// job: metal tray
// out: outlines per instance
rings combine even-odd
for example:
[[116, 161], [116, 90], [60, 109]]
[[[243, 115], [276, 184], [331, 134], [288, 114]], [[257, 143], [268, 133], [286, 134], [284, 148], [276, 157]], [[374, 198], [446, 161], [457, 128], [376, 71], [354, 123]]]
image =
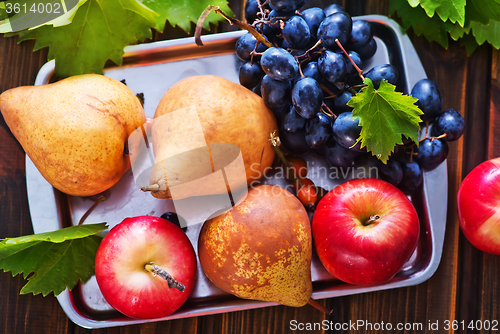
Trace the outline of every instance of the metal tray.
[[[216, 74], [238, 83], [238, 70], [241, 62], [234, 54], [235, 42], [245, 31], [202, 36], [205, 47], [196, 46], [193, 38], [178, 39], [126, 47], [123, 66], [106, 68], [104, 74], [118, 80], [125, 79], [128, 86], [136, 93], [145, 93], [144, 107], [147, 117], [153, 117], [156, 106], [167, 89], [179, 80], [193, 75]], [[440, 262], [444, 238], [447, 206], [447, 169], [445, 160], [438, 168], [424, 173], [423, 186], [411, 198], [419, 214], [421, 225], [421, 236], [416, 251], [398, 275], [386, 284], [364, 287], [346, 284], [335, 279], [324, 269], [317, 257], [313, 256], [312, 273], [314, 291], [312, 297], [319, 299], [414, 285], [424, 282], [434, 274]], [[68, 196], [56, 190], [45, 180], [27, 156], [26, 161], [26, 174], [29, 205], [34, 232], [39, 233], [58, 229], [75, 224], [93, 203], [92, 199]], [[407, 93], [418, 80], [427, 77], [412, 43], [399, 25], [385, 16], [370, 15], [353, 18], [369, 20], [373, 25], [378, 47], [376, 55], [362, 67], [366, 70], [378, 64], [390, 62], [400, 69], [398, 89]], [[134, 183], [132, 174], [129, 170], [116, 185], [107, 191], [107, 200], [98, 205], [87, 219], [85, 223], [107, 222], [110, 228], [122, 221], [126, 217], [141, 215], [158, 215], [174, 209], [171, 201], [154, 199], [150, 194], [141, 192]], [[98, 328], [141, 323], [146, 321], [125, 317], [112, 308], [104, 299], [93, 276], [89, 282], [77, 285], [72, 291], [65, 291], [56, 297], [68, 317], [75, 323], [86, 328]], [[198, 316], [277, 305], [273, 303], [239, 299], [220, 290], [207, 279], [199, 265], [197, 283], [188, 301], [175, 313], [165, 318], [148, 320], [155, 321]], [[38, 74], [35, 85], [43, 85], [50, 81], [54, 72], [54, 61], [44, 64]], [[314, 174], [313, 167], [308, 176], [317, 184], [329, 190], [339, 183]], [[202, 221], [197, 225], [188, 227], [186, 232], [196, 249], [198, 234]], [[326, 162], [313, 155], [305, 157], [319, 166], [327, 166]]]

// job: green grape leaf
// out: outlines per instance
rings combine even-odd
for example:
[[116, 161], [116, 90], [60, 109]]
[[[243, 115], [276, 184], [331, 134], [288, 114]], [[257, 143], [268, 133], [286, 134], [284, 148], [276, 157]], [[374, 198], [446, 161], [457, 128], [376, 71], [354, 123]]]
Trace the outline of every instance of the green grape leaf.
[[425, 9], [426, 12], [429, 17], [433, 17], [436, 12], [443, 22], [449, 20], [453, 23], [457, 22], [461, 26], [463, 27], [465, 22], [465, 10], [466, 0], [420, 0], [420, 6]]
[[476, 21], [486, 25], [488, 24], [490, 19], [497, 21], [500, 21], [500, 2], [492, 0], [467, 0], [466, 12], [466, 16], [467, 20], [472, 21]]
[[469, 56], [476, 50], [478, 46], [477, 42], [475, 38], [472, 34], [464, 34], [462, 38], [459, 39], [460, 45], [464, 47], [466, 50], [468, 56], [469, 54]]
[[125, 46], [139, 42], [152, 36], [151, 28], [156, 27], [155, 13], [135, 0], [87, 0], [77, 11], [71, 24], [59, 27], [43, 26], [33, 30], [24, 31], [19, 34], [19, 41], [30, 39], [36, 39], [34, 51], [49, 46], [48, 58], [56, 60], [55, 67], [56, 74], [62, 77], [86, 73], [101, 73], [106, 61], [110, 58], [116, 65], [121, 65]]
[[397, 144], [403, 144], [403, 136], [414, 141], [418, 146], [418, 133], [420, 126], [422, 111], [414, 104], [418, 99], [395, 91], [395, 86], [383, 79], [378, 89], [375, 89], [371, 80], [367, 77], [364, 81], [366, 86], [348, 102], [348, 106], [353, 107], [353, 119], [359, 119], [359, 124], [362, 128], [357, 142], [361, 142], [361, 147], [364, 147], [385, 164]]
[[[196, 23], [201, 14], [208, 5], [219, 6], [224, 13], [230, 16], [235, 16], [231, 9], [230, 9], [226, 0], [209, 0], [187, 1], [165, 0], [144, 0], [143, 4], [153, 10], [160, 15], [156, 19], [156, 30], [163, 32], [167, 19], [172, 26], [178, 26], [186, 32], [190, 34], [192, 23]], [[222, 20], [223, 20], [222, 16], [212, 11], [208, 16], [204, 23], [204, 28], [209, 30], [209, 23], [215, 24]]]
[[389, 12], [392, 13], [397, 12], [398, 17], [401, 19], [401, 23], [404, 29], [407, 30], [411, 27], [415, 33], [419, 36], [423, 34], [426, 39], [430, 41], [435, 41], [445, 48], [447, 48], [449, 43], [448, 36], [448, 31], [452, 29], [453, 24], [450, 21], [444, 22], [437, 16], [429, 17], [423, 8], [419, 6], [414, 8], [410, 6], [406, 0], [390, 0]]
[[500, 49], [500, 21], [490, 20], [488, 26], [474, 21], [470, 23], [471, 29], [474, 36], [478, 44], [481, 45], [487, 40], [491, 45], [497, 49]]
[[0, 241], [0, 267], [5, 272], [11, 271], [13, 276], [23, 273], [23, 277], [28, 279], [28, 283], [21, 289], [21, 294], [29, 293], [47, 295], [52, 292], [57, 295], [67, 288], [72, 289], [79, 281], [86, 282], [94, 273], [94, 265], [95, 255], [101, 239], [96, 233], [106, 229], [106, 223], [88, 224], [75, 226], [51, 232], [37, 234], [15, 238], [8, 238]]

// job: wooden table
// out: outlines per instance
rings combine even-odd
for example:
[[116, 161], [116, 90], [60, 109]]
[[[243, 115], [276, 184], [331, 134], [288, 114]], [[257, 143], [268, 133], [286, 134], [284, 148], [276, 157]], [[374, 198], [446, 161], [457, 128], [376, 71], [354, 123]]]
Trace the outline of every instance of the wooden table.
[[[472, 320], [500, 320], [500, 257], [483, 253], [472, 247], [460, 231], [455, 198], [461, 180], [477, 165], [487, 159], [500, 156], [500, 52], [485, 44], [468, 58], [464, 49], [453, 42], [447, 50], [409, 32], [429, 78], [437, 82], [442, 94], [445, 108], [454, 107], [465, 116], [467, 129], [463, 138], [450, 144], [450, 151], [448, 159], [449, 191], [448, 215], [443, 253], [439, 269], [428, 281], [416, 286], [323, 300], [323, 304], [335, 311], [327, 317], [311, 307], [295, 308], [281, 306], [201, 317], [98, 330], [95, 333], [253, 333], [291, 333], [290, 321], [294, 319], [299, 323], [320, 322], [325, 319], [340, 324], [364, 320], [373, 323], [409, 324], [418, 323], [424, 324], [425, 332], [444, 333], [444, 321], [463, 321], [467, 324]], [[66, 316], [54, 296], [18, 295], [25, 282], [20, 275], [13, 277], [7, 272], [0, 276], [0, 333], [82, 333], [88, 331], [72, 323]], [[0, 238], [21, 236], [33, 233], [28, 207], [25, 174], [25, 154], [2, 119], [0, 123]], [[0, 91], [23, 85], [32, 85], [39, 69], [46, 61], [48, 51], [31, 52], [34, 43], [30, 41], [17, 45], [16, 38], [0, 38], [1, 59], [0, 66]], [[335, 1], [345, 7], [351, 15], [376, 14], [388, 15], [388, 1], [370, 0]], [[180, 29], [169, 28], [166, 33], [155, 35], [156, 40], [186, 36]], [[241, 17], [243, 7], [239, 1], [230, 1], [231, 8]], [[440, 323], [440, 331], [429, 331], [428, 323]], [[310, 0], [309, 5], [323, 7], [329, 2]], [[218, 29], [222, 31], [235, 28], [223, 23]], [[354, 330], [343, 330], [342, 333], [354, 333]], [[408, 329], [405, 333], [415, 332]]]

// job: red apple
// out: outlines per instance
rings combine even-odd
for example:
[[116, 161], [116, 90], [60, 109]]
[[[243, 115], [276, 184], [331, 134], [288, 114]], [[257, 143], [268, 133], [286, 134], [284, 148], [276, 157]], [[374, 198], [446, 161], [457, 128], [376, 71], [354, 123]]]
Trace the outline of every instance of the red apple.
[[312, 226], [313, 239], [317, 253], [324, 267], [335, 277], [345, 282], [361, 285], [369, 285], [380, 284], [390, 280], [403, 266], [415, 250], [419, 235], [419, 220], [414, 206], [404, 193], [388, 182], [372, 178], [349, 180], [332, 189], [318, 204], [313, 217]]
[[482, 163], [475, 167], [465, 178], [460, 185], [457, 197], [457, 201], [459, 220], [462, 231], [468, 240], [478, 249], [488, 253], [500, 255], [500, 158], [496, 158]]
[[[102, 241], [97, 251], [95, 265], [95, 276], [100, 289], [107, 302], [118, 311], [130, 317], [144, 319], [165, 317], [178, 309], [188, 298], [193, 288], [196, 276], [197, 263], [194, 248], [182, 229], [167, 220], [158, 217], [148, 216], [139, 216], [125, 219], [121, 223], [112, 228]], [[169, 288], [169, 281], [162, 278], [167, 272], [174, 280]]]

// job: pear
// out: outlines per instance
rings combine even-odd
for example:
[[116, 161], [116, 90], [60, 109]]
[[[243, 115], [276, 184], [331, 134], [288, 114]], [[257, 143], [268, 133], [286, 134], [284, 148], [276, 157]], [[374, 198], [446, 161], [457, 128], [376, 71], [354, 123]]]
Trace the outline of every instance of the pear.
[[280, 187], [271, 185], [262, 185], [250, 189], [246, 198], [238, 205], [221, 215], [206, 221], [203, 226], [199, 235], [198, 250], [201, 265], [207, 277], [219, 288], [240, 298], [274, 302], [289, 306], [300, 307], [310, 302], [312, 292], [311, 271], [312, 241], [310, 224], [305, 208], [294, 195]]
[[0, 110], [9, 128], [42, 175], [52, 186], [67, 194], [77, 196], [90, 196], [103, 192], [115, 184], [130, 166], [130, 161], [126, 147], [128, 136], [137, 128], [142, 126], [146, 120], [142, 105], [134, 93], [125, 85], [117, 80], [94, 74], [70, 77], [51, 84], [39, 86], [22, 86], [5, 91], [0, 96]]
[[[202, 75], [185, 78], [168, 89], [157, 106], [154, 116], [152, 138], [155, 161], [149, 181], [153, 197], [173, 199], [169, 187], [196, 180], [229, 165], [239, 153], [226, 146], [213, 144], [231, 144], [241, 151], [244, 167], [243, 183], [246, 187], [261, 178], [273, 162], [275, 153], [269, 142], [271, 133], [277, 131], [277, 124], [273, 113], [266, 105], [262, 98], [253, 92], [238, 84], [216, 75]], [[186, 194], [177, 194], [176, 199], [192, 196], [199, 196], [220, 193], [221, 188], [207, 180], [205, 187], [196, 187]], [[239, 186], [240, 180], [234, 182]]]

